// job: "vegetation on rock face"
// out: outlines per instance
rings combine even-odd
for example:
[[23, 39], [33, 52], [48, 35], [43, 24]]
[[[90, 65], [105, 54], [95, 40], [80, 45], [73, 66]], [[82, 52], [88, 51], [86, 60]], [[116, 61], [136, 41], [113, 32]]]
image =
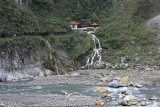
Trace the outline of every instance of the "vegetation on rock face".
[[0, 1], [0, 19], [1, 17], [0, 24], [1, 22], [0, 29], [0, 35], [3, 36], [7, 36], [17, 34], [21, 35], [22, 34], [32, 34], [38, 33], [36, 34], [42, 33], [40, 34], [47, 33], [59, 33], [71, 31], [70, 30], [69, 22], [72, 20], [75, 20], [83, 24], [90, 24], [94, 22], [94, 21], [98, 22], [99, 21], [99, 17], [98, 17], [101, 11], [102, 10], [106, 8], [107, 7], [108, 9], [111, 3], [112, 3], [111, 0], [60, 0], [29, 0], [29, 6], [25, 7], [24, 6], [22, 10], [14, 1], [15, 0], [9, 1], [11, 0], [4, 0]]
[[[52, 36], [47, 37], [37, 36], [27, 36], [8, 38], [1, 38], [0, 41], [0, 56], [5, 59], [13, 60], [15, 57], [16, 54], [18, 58], [23, 61], [22, 62], [24, 65], [26, 61], [24, 61], [28, 58], [31, 64], [33, 63], [37, 63], [35, 62], [41, 60], [43, 63], [43, 68], [45, 68], [49, 69], [53, 71], [55, 70], [55, 61], [52, 55], [56, 56], [54, 57], [58, 56], [54, 50], [55, 50], [55, 48], [61, 49], [63, 51], [67, 51], [65, 52], [69, 55], [68, 60], [74, 60], [75, 62], [78, 61], [80, 62], [84, 57], [88, 51], [92, 48], [92, 38], [86, 34], [77, 35], [74, 34], [70, 35]], [[50, 41], [48, 42], [52, 45], [52, 49], [49, 48], [47, 42], [48, 39]], [[40, 59], [39, 58], [39, 56], [43, 56]], [[61, 63], [59, 61], [59, 67]], [[60, 69], [61, 73], [63, 72]], [[10, 69], [12, 69], [11, 66]], [[48, 56], [48, 60], [47, 58]]]
[[88, 34], [82, 34], [78, 35], [73, 34], [69, 35], [65, 35], [57, 36], [52, 36], [50, 37], [50, 41], [49, 41], [52, 45], [53, 46], [58, 47], [64, 49], [73, 60], [82, 60], [83, 58], [92, 47], [92, 37], [87, 35]]
[[[155, 3], [156, 2], [160, 3], [156, 0], [147, 0], [149, 1], [143, 0], [134, 0], [136, 1], [128, 0], [114, 0], [113, 3], [113, 7], [108, 10], [103, 10], [102, 13], [104, 14], [108, 14], [108, 15], [107, 19], [106, 16], [102, 15], [100, 29], [96, 30], [96, 34], [100, 39], [102, 43], [102, 47], [108, 49], [106, 55], [105, 53], [104, 58], [106, 61], [113, 62], [120, 62], [120, 58], [126, 56], [130, 56], [133, 62], [135, 61], [134, 57], [139, 57], [144, 64], [147, 60], [151, 60], [151, 56], [153, 58], [152, 60], [157, 60], [156, 57], [158, 57], [157, 50], [157, 46], [155, 46], [154, 42], [155, 32], [147, 32], [145, 29], [145, 25], [148, 20], [152, 17], [156, 15], [157, 11], [155, 8], [160, 9]], [[155, 55], [155, 57], [152, 56], [154, 55], [148, 55], [148, 52], [153, 52], [151, 53]], [[138, 49], [141, 48], [140, 50]]]
[[29, 51], [29, 50], [32, 51], [41, 51], [46, 49], [46, 41], [43, 37], [37, 36], [31, 37], [33, 36], [23, 36], [23, 37], [7, 38], [0, 39], [0, 48], [2, 52], [5, 51], [9, 51], [7, 52], [14, 51], [22, 51], [23, 49]]
[[[108, 49], [107, 54], [105, 54], [105, 60], [111, 62], [116, 61], [120, 61], [120, 57], [128, 55], [131, 57], [139, 56], [141, 59], [145, 59], [147, 55], [144, 53], [153, 49], [153, 53], [156, 53], [154, 42], [155, 31], [151, 33], [146, 31], [145, 30], [145, 25], [148, 20], [157, 14], [160, 9], [159, 0], [29, 0], [29, 6], [21, 8], [12, 0], [1, 0], [0, 3], [0, 36], [3, 37], [13, 36], [15, 34], [20, 35], [25, 35], [36, 34], [38, 35], [43, 34], [45, 35], [55, 33], [64, 33], [70, 31], [69, 21], [74, 20], [82, 24], [91, 24], [96, 21], [101, 27], [96, 31], [96, 34], [100, 40], [103, 48]], [[81, 59], [81, 56], [83, 56], [89, 51], [92, 46], [92, 41], [90, 36], [82, 35], [61, 35], [57, 36], [53, 36], [49, 37], [52, 46], [56, 46], [65, 49], [68, 54], [75, 60]], [[9, 40], [18, 41], [15, 46], [25, 38], [26, 42], [30, 44], [35, 48], [34, 46], [40, 43], [38, 40], [44, 40], [44, 38], [38, 37], [33, 38], [27, 37], [23, 37], [21, 38], [1, 39], [0, 45], [4, 46], [12, 45], [8, 42]], [[139, 47], [143, 48], [139, 51]], [[139, 53], [139, 55], [136, 54]]]

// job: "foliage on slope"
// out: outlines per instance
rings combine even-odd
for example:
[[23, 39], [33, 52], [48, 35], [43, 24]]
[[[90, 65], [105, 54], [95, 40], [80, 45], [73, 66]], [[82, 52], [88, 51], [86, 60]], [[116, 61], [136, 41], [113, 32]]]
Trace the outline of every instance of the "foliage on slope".
[[92, 37], [89, 35], [85, 34], [77, 35], [73, 34], [71, 35], [67, 35], [55, 36], [51, 36], [49, 39], [51, 40], [49, 41], [52, 45], [53, 46], [58, 47], [64, 49], [73, 60], [77, 60], [81, 61], [83, 58], [92, 47], [93, 46], [92, 43]]
[[[145, 25], [148, 20], [156, 15], [160, 9], [157, 5], [156, 3], [160, 3], [156, 0], [133, 0], [135, 1], [129, 0], [114, 0], [112, 8], [108, 10], [103, 10], [102, 14], [101, 23], [101, 27], [96, 32], [96, 34], [100, 39], [102, 43], [103, 48], [104, 48], [108, 49], [107, 54], [105, 60], [111, 62], [120, 62], [120, 58], [125, 56], [129, 56], [133, 58], [133, 62], [135, 57], [138, 57], [145, 62], [149, 59], [150, 60], [157, 60], [158, 54], [156, 54], [157, 52], [157, 47], [154, 43], [154, 38], [157, 32], [147, 32], [145, 29]], [[102, 15], [108, 13], [109, 14], [107, 18]], [[152, 52], [152, 54], [148, 56], [148, 52]], [[152, 56], [154, 55], [155, 57]]]
[[[14, 33], [18, 35], [27, 34], [44, 34], [62, 32], [66, 32], [70, 31], [69, 23], [72, 19], [82, 24], [90, 24], [96, 21], [100, 25], [100, 29], [96, 30], [96, 34], [100, 39], [102, 43], [102, 47], [107, 49], [111, 52], [116, 50], [124, 52], [118, 56], [124, 56], [132, 50], [134, 46], [135, 50], [138, 47], [148, 47], [148, 51], [151, 45], [154, 47], [153, 38], [154, 40], [155, 33], [145, 32], [145, 25], [146, 21], [158, 14], [160, 9], [159, 0], [29, 0], [29, 6], [21, 8], [16, 4], [15, 4], [14, 0], [1, 0], [0, 3], [0, 35], [1, 37], [5, 36], [14, 35]], [[74, 59], [78, 58], [78, 56], [85, 54], [90, 47], [91, 43], [89, 45], [89, 40], [87, 36], [83, 36], [67, 35], [68, 36], [55, 37], [51, 37], [57, 42], [59, 46], [65, 47], [66, 51], [70, 54], [70, 56]], [[126, 48], [130, 49], [129, 51], [125, 52]], [[81, 45], [83, 44], [87, 44], [86, 47]], [[83, 38], [87, 39], [83, 41]], [[74, 39], [77, 42], [73, 42]], [[134, 41], [134, 44], [130, 43]], [[62, 41], [62, 43], [58, 42]]]
[[107, 7], [108, 9], [111, 3], [112, 3], [111, 0], [60, 0], [29, 0], [29, 6], [24, 6], [23, 8], [19, 8], [19, 6], [13, 1], [15, 0], [1, 0], [0, 3], [0, 19], [1, 17], [0, 24], [0, 36], [7, 36], [17, 34], [19, 35], [24, 34], [36, 34], [57, 33], [68, 32], [70, 29], [69, 23], [71, 20], [75, 20], [79, 22], [80, 23], [90, 24], [94, 22], [94, 21], [98, 22], [99, 21], [99, 17], [98, 17], [100, 12]]

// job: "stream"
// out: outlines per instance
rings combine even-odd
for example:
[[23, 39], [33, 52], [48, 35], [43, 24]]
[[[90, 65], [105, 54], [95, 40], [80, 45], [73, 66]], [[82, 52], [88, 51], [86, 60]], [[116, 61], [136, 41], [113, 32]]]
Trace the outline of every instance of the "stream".
[[[47, 94], [58, 94], [65, 95], [65, 92], [70, 93], [71, 93], [74, 95], [82, 95], [94, 97], [98, 97], [100, 99], [103, 93], [94, 92], [99, 86], [93, 86], [75, 85], [52, 85], [48, 86], [23, 86], [7, 87], [1, 87], [0, 90], [0, 94], [30, 94], [34, 93], [34, 94], [38, 93]], [[105, 100], [111, 100], [108, 102], [106, 102], [104, 106], [121, 106], [116, 103], [121, 100], [123, 99], [119, 99], [119, 96], [121, 96], [120, 92], [124, 90], [129, 94], [133, 94], [135, 96], [139, 99], [146, 99], [147, 104], [147, 107], [159, 107], [160, 103], [160, 86], [147, 86], [142, 88], [128, 87], [114, 88], [106, 87], [102, 87], [105, 88], [109, 91], [105, 93], [112, 95], [114, 97], [111, 99], [102, 99]], [[154, 96], [157, 99], [152, 101], [147, 100], [149, 98]], [[135, 107], [140, 106], [140, 104], [138, 105], [132, 107]]]

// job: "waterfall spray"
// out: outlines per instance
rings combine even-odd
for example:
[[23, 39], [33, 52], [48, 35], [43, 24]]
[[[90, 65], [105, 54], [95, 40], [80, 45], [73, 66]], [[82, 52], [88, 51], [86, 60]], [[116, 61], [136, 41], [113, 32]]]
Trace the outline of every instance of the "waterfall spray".
[[[93, 48], [94, 46], [92, 54], [89, 56], [93, 56], [91, 57], [88, 56], [86, 61], [86, 65], [81, 68], [88, 68], [89, 69], [93, 67], [95, 63], [94, 62], [96, 55], [99, 59], [98, 58], [98, 63], [101, 63], [102, 61], [101, 50], [102, 50], [101, 46], [100, 41], [94, 34], [90, 34], [92, 35], [93, 43]], [[98, 43], [97, 44], [97, 42], [98, 42]], [[98, 46], [97, 47], [97, 45], [98, 45]], [[96, 60], [96, 62], [97, 62], [97, 61]]]
[[56, 71], [59, 76], [59, 69], [58, 71], [57, 61], [54, 55], [53, 56], [53, 51], [51, 46], [49, 42], [48, 41], [47, 39], [47, 44], [51, 52], [51, 54], [55, 62]]

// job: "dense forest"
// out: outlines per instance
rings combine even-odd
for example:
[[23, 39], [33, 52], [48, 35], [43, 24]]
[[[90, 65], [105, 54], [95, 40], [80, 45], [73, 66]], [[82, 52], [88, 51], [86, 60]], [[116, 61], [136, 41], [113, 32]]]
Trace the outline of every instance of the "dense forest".
[[[112, 55], [112, 57], [106, 58], [107, 61], [110, 61], [114, 59], [118, 60], [116, 56], [126, 56], [123, 54], [128, 54], [131, 56], [135, 56], [131, 52], [140, 46], [145, 46], [144, 51], [150, 49], [154, 49], [155, 47], [153, 41], [155, 35], [157, 34], [156, 30], [153, 32], [147, 32], [145, 29], [145, 25], [148, 20], [155, 16], [159, 14], [160, 6], [159, 4], [160, 2], [159, 0], [27, 0], [27, 5], [22, 5], [17, 3], [13, 0], [0, 0], [0, 37], [9, 37], [15, 34], [19, 36], [26, 35], [34, 35], [32, 34], [40, 35], [44, 35], [60, 33], [66, 33], [70, 31], [69, 22], [74, 20], [81, 24], [91, 24], [94, 22], [98, 23], [101, 27], [95, 32], [102, 42], [102, 46], [104, 49], [108, 49], [108, 56]], [[114, 56], [111, 54], [118, 50], [120, 50], [120, 52]], [[26, 0], [21, 1], [26, 3]], [[130, 50], [126, 50], [127, 47]], [[135, 43], [133, 46], [133, 42]]]
[[27, 6], [25, 5], [20, 7], [19, 5], [12, 0], [2, 0], [4, 1], [0, 1], [0, 19], [1, 17], [0, 34], [2, 36], [7, 36], [15, 34], [20, 34], [43, 33], [67, 32], [70, 30], [69, 23], [71, 20], [75, 20], [79, 22], [80, 23], [91, 24], [91, 23], [96, 21], [97, 22], [99, 21], [99, 17], [98, 17], [102, 10], [103, 10], [107, 7], [108, 9], [112, 4], [111, 0], [29, 0]]

